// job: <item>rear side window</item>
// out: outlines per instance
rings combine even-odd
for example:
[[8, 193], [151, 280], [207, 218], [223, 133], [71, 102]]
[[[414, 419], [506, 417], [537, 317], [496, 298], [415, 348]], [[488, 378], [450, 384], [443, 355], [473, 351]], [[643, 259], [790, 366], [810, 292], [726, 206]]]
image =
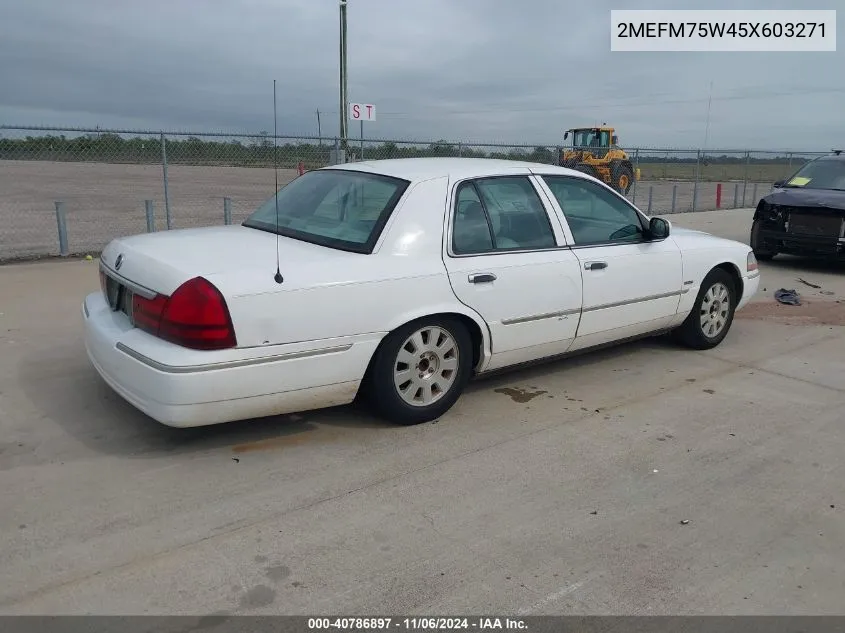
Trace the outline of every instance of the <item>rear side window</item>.
[[481, 254], [490, 252], [552, 248], [557, 245], [554, 234], [547, 212], [528, 177], [514, 176], [479, 179], [462, 183], [457, 192], [453, 225], [452, 249], [456, 255]]

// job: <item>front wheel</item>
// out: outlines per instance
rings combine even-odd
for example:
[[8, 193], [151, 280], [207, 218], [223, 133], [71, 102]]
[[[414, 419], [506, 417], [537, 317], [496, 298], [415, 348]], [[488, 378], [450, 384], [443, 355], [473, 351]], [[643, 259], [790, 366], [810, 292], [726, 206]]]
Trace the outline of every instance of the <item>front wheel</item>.
[[596, 168], [591, 165], [582, 163], [583, 164], [578, 164], [571, 168], [577, 171], [593, 177], [601, 181], [602, 179], [600, 172]]
[[750, 246], [757, 260], [762, 261], [767, 261], [772, 259], [777, 253], [777, 252], [765, 249], [760, 237], [761, 221], [758, 219], [753, 221], [750, 234]]
[[465, 326], [456, 320], [447, 318], [431, 318], [416, 321], [399, 328], [387, 336], [375, 355], [365, 382], [367, 399], [380, 416], [394, 423], [405, 425], [413, 425], [433, 420], [445, 414], [457, 401], [470, 377], [473, 355], [471, 338]]
[[692, 310], [681, 326], [675, 332], [676, 338], [685, 345], [694, 349], [704, 350], [713, 348], [720, 344], [727, 334], [732, 324], [737, 301], [734, 280], [725, 270], [716, 267], [704, 279]]

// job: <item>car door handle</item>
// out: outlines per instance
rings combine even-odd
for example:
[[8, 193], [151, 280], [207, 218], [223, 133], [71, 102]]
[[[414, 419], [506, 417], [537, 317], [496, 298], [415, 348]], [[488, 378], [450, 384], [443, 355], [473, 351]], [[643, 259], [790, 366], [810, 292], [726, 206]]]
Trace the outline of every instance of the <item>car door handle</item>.
[[496, 280], [496, 276], [491, 273], [476, 273], [468, 275], [468, 281], [471, 283], [490, 283]]
[[607, 262], [599, 262], [586, 262], [584, 265], [585, 270], [598, 270], [607, 268], [608, 265]]

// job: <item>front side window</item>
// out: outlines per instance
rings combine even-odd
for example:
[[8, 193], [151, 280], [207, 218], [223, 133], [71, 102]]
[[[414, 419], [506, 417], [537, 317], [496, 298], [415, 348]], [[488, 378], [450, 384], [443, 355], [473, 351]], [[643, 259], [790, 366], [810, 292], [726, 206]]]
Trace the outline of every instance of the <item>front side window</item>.
[[552, 248], [556, 246], [555, 236], [546, 210], [528, 177], [514, 176], [480, 179], [463, 183], [459, 186], [456, 197], [452, 245], [455, 254], [478, 254], [487, 252]]
[[610, 191], [600, 185], [579, 178], [560, 176], [542, 176], [544, 180], [559, 204], [570, 228], [576, 245], [637, 242], [644, 240], [644, 228], [641, 216], [628, 204]]
[[810, 189], [845, 190], [845, 160], [839, 159], [828, 159], [824, 158], [807, 163], [789, 180], [785, 183], [785, 187], [791, 188], [796, 187]]
[[[409, 185], [408, 181], [359, 171], [334, 169], [307, 172], [279, 190], [276, 196], [264, 202], [244, 221], [243, 226], [280, 234], [284, 236], [343, 250], [365, 253], [371, 252], [391, 212]], [[276, 197], [278, 201], [278, 223], [276, 215]]]

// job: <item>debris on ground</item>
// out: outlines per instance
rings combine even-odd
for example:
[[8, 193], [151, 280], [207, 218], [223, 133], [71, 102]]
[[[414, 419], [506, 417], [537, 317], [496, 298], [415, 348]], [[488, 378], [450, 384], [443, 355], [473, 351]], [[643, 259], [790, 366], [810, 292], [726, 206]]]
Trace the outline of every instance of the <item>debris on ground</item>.
[[589, 513], [592, 515], [597, 515], [597, 511], [593, 511]]
[[681, 520], [680, 523], [682, 525], [687, 525], [691, 522], [690, 521], [685, 519], [686, 520]]
[[821, 290], [819, 294], [831, 296], [835, 294], [834, 292], [825, 290]]
[[232, 461], [236, 462], [234, 463], [239, 463], [240, 459], [236, 457], [232, 457]]
[[821, 288], [821, 286], [807, 281], [801, 278], [797, 278], [797, 281], [806, 285], [812, 288], [817, 289]]
[[774, 297], [781, 304], [788, 305], [801, 306], [800, 294], [794, 289], [787, 290], [782, 288], [774, 292]]

